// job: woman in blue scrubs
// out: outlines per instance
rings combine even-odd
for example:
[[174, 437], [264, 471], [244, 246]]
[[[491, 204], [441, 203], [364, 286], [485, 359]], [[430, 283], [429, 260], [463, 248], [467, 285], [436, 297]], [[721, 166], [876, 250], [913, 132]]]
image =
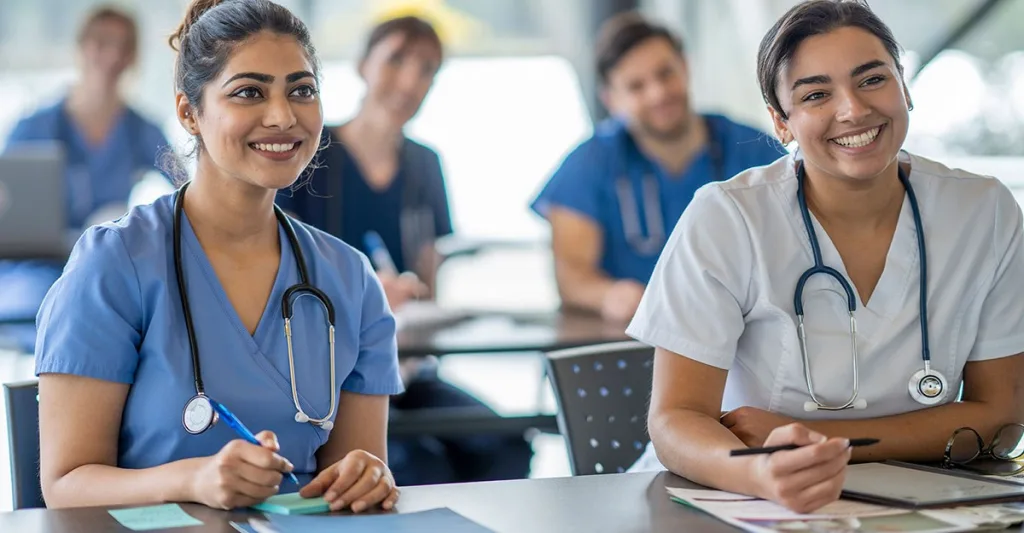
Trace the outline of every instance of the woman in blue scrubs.
[[[397, 368], [395, 325], [381, 288], [365, 257], [335, 238], [274, 213], [275, 191], [291, 185], [314, 157], [322, 127], [318, 64], [306, 26], [286, 9], [265, 0], [195, 0], [171, 42], [176, 51], [176, 105], [179, 122], [196, 139], [197, 165], [194, 179], [176, 193], [135, 209], [119, 220], [90, 228], [77, 244], [65, 272], [49, 292], [40, 311], [36, 371], [40, 378], [41, 484], [48, 507], [101, 506], [169, 501], [197, 502], [224, 510], [251, 505], [277, 493], [299, 489], [282, 474], [294, 472], [306, 497], [323, 495], [333, 509], [391, 508], [399, 496], [385, 459], [388, 396], [402, 391]], [[200, 409], [184, 409], [201, 395], [227, 407], [257, 435], [262, 447], [239, 439], [223, 420], [208, 428]], [[333, 329], [329, 330], [321, 300], [333, 304]], [[293, 287], [304, 279], [309, 283], [296, 295]]]
[[[63, 146], [67, 163], [67, 222], [72, 230], [82, 229], [106, 214], [108, 220], [125, 212], [131, 190], [143, 173], [155, 168], [160, 153], [168, 144], [159, 129], [126, 104], [118, 89], [125, 72], [135, 62], [137, 47], [137, 27], [131, 16], [112, 8], [102, 8], [93, 12], [84, 22], [78, 38], [81, 75], [65, 97], [21, 120], [10, 134], [5, 151], [14, 152], [24, 145], [42, 141], [57, 141]], [[0, 299], [0, 321], [29, 321], [34, 318], [45, 293], [61, 273], [62, 263], [39, 261], [0, 261], [0, 286], [5, 287], [5, 297]], [[6, 331], [4, 335], [14, 337], [19, 347], [31, 353], [35, 335], [34, 325], [26, 324]]]
[[[303, 221], [326, 231], [374, 257], [365, 237], [370, 231], [377, 234], [390, 255], [395, 270], [376, 264], [391, 307], [397, 311], [409, 300], [431, 292], [437, 260], [433, 241], [453, 232], [445, 185], [438, 153], [404, 136], [403, 128], [419, 109], [442, 61], [442, 43], [429, 23], [414, 17], [402, 17], [382, 22], [371, 31], [358, 71], [367, 84], [366, 96], [354, 118], [343, 125], [324, 128], [323, 140], [327, 147], [318, 155], [319, 167], [293, 190], [280, 192], [277, 203]], [[525, 438], [496, 435], [478, 435], [456, 438], [425, 436], [390, 440], [389, 454], [395, 477], [402, 486], [522, 478], [528, 475], [533, 450]], [[392, 407], [399, 410], [457, 407], [487, 408], [480, 400], [437, 377], [435, 366], [407, 358], [401, 365], [408, 391], [392, 399]]]

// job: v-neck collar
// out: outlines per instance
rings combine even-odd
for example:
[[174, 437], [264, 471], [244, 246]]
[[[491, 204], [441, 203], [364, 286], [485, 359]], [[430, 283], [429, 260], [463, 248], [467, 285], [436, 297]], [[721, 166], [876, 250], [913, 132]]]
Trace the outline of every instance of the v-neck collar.
[[245, 340], [252, 350], [261, 351], [259, 340], [265, 337], [266, 331], [274, 321], [272, 313], [280, 306], [274, 305], [284, 293], [287, 277], [293, 269], [294, 259], [284, 230], [279, 224], [278, 229], [281, 251], [280, 261], [271, 292], [262, 312], [260, 320], [254, 333], [250, 335], [248, 331], [227, 295], [188, 219], [187, 214], [182, 213], [182, 238], [199, 267], [213, 294], [221, 305], [232, 325]]
[[[283, 320], [276, 315], [281, 309], [280, 302], [289, 286], [298, 282], [298, 274], [295, 262], [295, 256], [283, 227], [278, 223], [278, 229], [281, 246], [281, 256], [279, 268], [269, 297], [254, 334], [250, 335], [230, 301], [195, 233], [185, 213], [182, 215], [182, 233], [183, 245], [197, 266], [208, 286], [211, 293], [220, 305], [223, 312], [255, 363], [269, 376], [283, 394], [291, 401], [292, 391], [290, 377], [287, 373], [287, 362], [281, 362], [281, 368], [275, 363], [272, 336], [276, 334], [283, 335]], [[299, 389], [298, 396], [303, 409], [314, 417], [321, 417], [327, 414], [311, 403]]]
[[128, 120], [129, 108], [123, 104], [121, 109], [110, 128], [100, 143], [95, 145], [91, 144], [86, 136], [79, 126], [73, 119], [67, 107], [67, 99], [64, 99], [59, 109], [63, 123], [68, 132], [69, 140], [90, 157], [105, 154], [110, 150], [116, 138], [120, 135], [126, 135], [121, 130], [125, 128]]
[[[832, 240], [813, 214], [811, 213], [812, 226], [819, 243], [824, 264], [837, 270], [851, 286], [855, 296], [858, 321], [862, 323], [869, 318], [862, 311], [869, 311], [871, 316], [883, 321], [892, 317], [900, 308], [905, 299], [920, 260], [920, 253], [917, 243], [917, 232], [921, 229], [916, 227], [908, 196], [904, 193], [899, 219], [887, 253], [883, 271], [867, 303], [863, 302], [856, 285], [851, 281], [846, 267]], [[796, 196], [798, 186], [795, 171], [796, 158], [792, 158], [794, 164], [788, 165], [791, 178], [785, 182], [789, 185], [776, 189], [785, 196], [784, 201], [788, 207], [790, 223], [802, 245], [807, 261], [807, 269], [813, 265], [813, 255]], [[908, 179], [913, 187], [914, 170], [912, 166]], [[831, 280], [837, 290], [839, 283]]]

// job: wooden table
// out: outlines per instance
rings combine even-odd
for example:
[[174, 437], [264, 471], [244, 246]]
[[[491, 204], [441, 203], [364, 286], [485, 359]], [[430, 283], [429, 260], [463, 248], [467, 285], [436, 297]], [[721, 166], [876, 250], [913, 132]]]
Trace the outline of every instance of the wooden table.
[[[674, 532], [732, 533], [737, 530], [706, 515], [670, 501], [665, 491], [665, 487], [694, 487], [688, 481], [665, 472], [624, 474], [413, 487], [404, 488], [397, 512], [411, 512], [447, 507], [484, 526], [499, 532], [521, 533], [607, 532], [612, 533]], [[67, 510], [29, 510], [0, 514], [0, 531], [24, 533], [70, 533], [102, 531], [126, 531], [101, 507]], [[253, 514], [220, 512], [197, 505], [182, 505], [187, 512], [205, 523], [202, 527], [172, 529], [163, 531], [186, 533], [209, 532], [236, 533], [227, 522], [233, 520], [244, 520]], [[344, 518], [339, 518], [339, 531], [343, 531]]]
[[579, 312], [535, 314], [499, 313], [485, 313], [451, 324], [432, 327], [422, 327], [399, 331], [397, 337], [400, 358], [435, 355], [529, 351], [549, 351], [601, 343], [627, 340], [625, 325], [606, 322], [600, 316]]

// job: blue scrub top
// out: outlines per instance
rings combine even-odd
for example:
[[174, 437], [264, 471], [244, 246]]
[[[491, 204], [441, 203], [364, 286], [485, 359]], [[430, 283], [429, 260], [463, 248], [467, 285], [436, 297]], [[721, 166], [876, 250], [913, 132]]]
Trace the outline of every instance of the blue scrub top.
[[[189, 435], [182, 426], [182, 409], [195, 393], [190, 352], [174, 269], [172, 233], [173, 194], [136, 208], [120, 220], [90, 228], [78, 242], [62, 276], [49, 291], [38, 316], [36, 373], [66, 373], [130, 385], [122, 419], [118, 447], [118, 467], [147, 468], [186, 458], [213, 455], [237, 436], [224, 422], [199, 435]], [[310, 423], [296, 423], [280, 300], [287, 288], [299, 281], [297, 266], [283, 229], [281, 233], [281, 265], [263, 316], [254, 335], [249, 334], [228, 299], [186, 217], [182, 224], [182, 251], [184, 270], [207, 395], [229, 407], [252, 431], [271, 430], [278, 435], [282, 455], [295, 465], [295, 473], [305, 485], [317, 470], [315, 452], [328, 441], [329, 432]], [[293, 225], [308, 267], [311, 282], [331, 299], [336, 311], [336, 384], [342, 390], [371, 395], [389, 395], [401, 392], [394, 321], [377, 278], [370, 269], [366, 257], [331, 236], [298, 222]], [[301, 297], [295, 300], [292, 323], [295, 369], [300, 402], [310, 417], [326, 417], [330, 403], [328, 335], [325, 316], [315, 298]], [[297, 489], [283, 482], [282, 492]]]
[[60, 141], [65, 148], [67, 165], [66, 176], [68, 191], [68, 220], [71, 228], [81, 228], [91, 214], [101, 207], [114, 203], [126, 203], [133, 188], [142, 172], [159, 168], [159, 155], [169, 144], [157, 126], [149, 122], [131, 108], [125, 107], [104, 141], [100, 146], [90, 145], [66, 112], [66, 99], [40, 110], [18, 122], [8, 138], [6, 150], [11, 152], [20, 143], [36, 141]]
[[282, 208], [304, 221], [341, 239], [368, 255], [364, 237], [368, 231], [375, 231], [380, 235], [399, 271], [412, 270], [421, 247], [429, 245], [438, 237], [452, 233], [452, 224], [440, 159], [435, 151], [406, 137], [401, 150], [397, 175], [389, 187], [381, 191], [371, 188], [356, 160], [329, 128], [325, 128], [323, 135], [327, 147], [319, 153], [319, 166], [313, 170], [307, 179], [300, 179], [297, 187], [279, 192], [277, 202]]
[[603, 231], [602, 270], [613, 279], [631, 279], [647, 284], [665, 241], [652, 251], [640, 250], [627, 240], [616, 182], [621, 178], [626, 177], [632, 187], [638, 224], [648, 236], [642, 181], [645, 176], [653, 176], [660, 191], [660, 209], [663, 222], [662, 235], [667, 237], [698, 189], [708, 182], [724, 180], [749, 168], [769, 164], [788, 152], [774, 138], [758, 130], [732, 121], [722, 115], [703, 115], [709, 128], [710, 145], [718, 148], [704, 148], [681, 174], [672, 176], [642, 153], [621, 121], [610, 119], [599, 124], [593, 136], [574, 149], [564, 160], [530, 206], [535, 212], [545, 217], [552, 206], [567, 208], [594, 221]]

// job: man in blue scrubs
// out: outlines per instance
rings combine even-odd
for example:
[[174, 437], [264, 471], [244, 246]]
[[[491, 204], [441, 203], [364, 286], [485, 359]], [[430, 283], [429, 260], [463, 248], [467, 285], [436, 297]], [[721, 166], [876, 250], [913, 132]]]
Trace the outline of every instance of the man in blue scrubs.
[[786, 152], [771, 136], [718, 115], [699, 115], [690, 106], [688, 94], [688, 66], [679, 36], [632, 13], [611, 18], [603, 27], [597, 45], [597, 69], [601, 86], [601, 99], [613, 117], [597, 125], [594, 135], [569, 154], [530, 207], [551, 223], [557, 282], [563, 305], [596, 311], [611, 321], [626, 322], [633, 316], [668, 234], [699, 187], [711, 181], [724, 180], [748, 168], [771, 163]]

